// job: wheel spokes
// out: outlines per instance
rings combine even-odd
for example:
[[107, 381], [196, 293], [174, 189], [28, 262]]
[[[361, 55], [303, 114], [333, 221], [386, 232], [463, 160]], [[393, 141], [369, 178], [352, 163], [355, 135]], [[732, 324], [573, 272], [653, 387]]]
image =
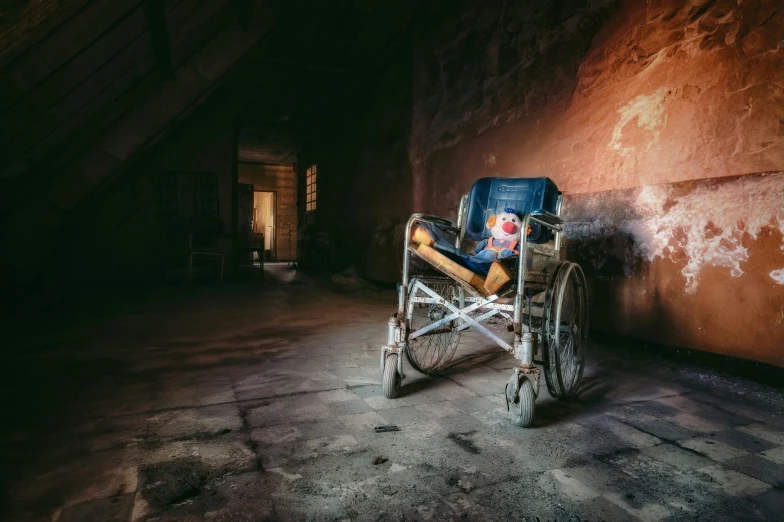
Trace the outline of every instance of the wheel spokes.
[[557, 397], [570, 397], [577, 391], [583, 370], [587, 313], [586, 306], [587, 295], [581, 269], [575, 264], [566, 262], [555, 272], [548, 292], [550, 296], [547, 324], [548, 356], [546, 375], [551, 392]]
[[[454, 321], [434, 331], [409, 341], [408, 355], [419, 369], [426, 372], [436, 371], [450, 360], [458, 344], [460, 333], [454, 330]], [[441, 304], [433, 303], [429, 304], [419, 303], [413, 307], [409, 327], [412, 332], [420, 329], [447, 316], [451, 312]], [[450, 283], [432, 283], [427, 285], [440, 295], [450, 300], [454, 301], [456, 297], [455, 286]]]
[[574, 273], [570, 271], [565, 282], [564, 295], [561, 307], [561, 320], [560, 327], [564, 333], [559, 336], [559, 343], [560, 359], [562, 374], [562, 384], [566, 393], [569, 394], [574, 382], [574, 372], [576, 365], [574, 349], [574, 342], [573, 329], [575, 318], [575, 296], [573, 295], [575, 287], [573, 283]]

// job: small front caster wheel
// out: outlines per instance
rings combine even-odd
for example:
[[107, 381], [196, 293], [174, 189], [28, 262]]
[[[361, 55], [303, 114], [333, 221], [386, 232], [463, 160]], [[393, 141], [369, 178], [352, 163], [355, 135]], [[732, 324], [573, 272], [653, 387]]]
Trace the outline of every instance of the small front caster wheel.
[[530, 380], [523, 376], [519, 376], [519, 388], [514, 397], [507, 397], [509, 413], [511, 421], [518, 426], [523, 427], [530, 427], [533, 423], [535, 408], [535, 396], [533, 386]]
[[401, 384], [401, 377], [397, 370], [399, 354], [391, 353], [386, 356], [383, 373], [382, 388], [384, 396], [389, 399], [397, 397]]

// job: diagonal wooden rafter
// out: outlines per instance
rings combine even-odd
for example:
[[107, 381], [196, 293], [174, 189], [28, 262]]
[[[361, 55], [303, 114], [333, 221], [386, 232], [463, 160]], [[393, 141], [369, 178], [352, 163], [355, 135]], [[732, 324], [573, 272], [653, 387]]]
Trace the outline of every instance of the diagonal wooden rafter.
[[[34, 207], [48, 227], [54, 226], [89, 195], [95, 196], [109, 179], [127, 169], [134, 159], [161, 139], [165, 134], [182, 121], [183, 117], [199, 105], [214, 88], [252, 47], [268, 34], [277, 21], [274, 13], [265, 0], [254, 0], [258, 7], [256, 15], [246, 31], [235, 22], [226, 27], [185, 64], [173, 73], [170, 80], [158, 85], [146, 99], [135, 105], [103, 131], [101, 139], [69, 159], [48, 183], [45, 192], [32, 193], [34, 200], [23, 214], [31, 212]], [[17, 210], [24, 210], [18, 205], [14, 205]]]
[[168, 33], [165, 4], [164, 0], [147, 0], [147, 14], [152, 44], [157, 66], [164, 77], [168, 77], [172, 71], [171, 47]]

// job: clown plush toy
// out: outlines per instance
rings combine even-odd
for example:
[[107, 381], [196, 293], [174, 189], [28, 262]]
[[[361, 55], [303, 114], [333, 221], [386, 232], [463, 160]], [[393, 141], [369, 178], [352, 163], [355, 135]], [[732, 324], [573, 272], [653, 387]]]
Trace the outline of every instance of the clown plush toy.
[[[521, 235], [522, 220], [516, 211], [511, 208], [505, 208], [503, 212], [490, 217], [487, 222], [487, 226], [490, 230], [492, 236], [480, 242], [475, 249], [472, 259], [481, 262], [491, 262], [519, 255], [519, 246]], [[527, 235], [531, 231], [529, 225]]]

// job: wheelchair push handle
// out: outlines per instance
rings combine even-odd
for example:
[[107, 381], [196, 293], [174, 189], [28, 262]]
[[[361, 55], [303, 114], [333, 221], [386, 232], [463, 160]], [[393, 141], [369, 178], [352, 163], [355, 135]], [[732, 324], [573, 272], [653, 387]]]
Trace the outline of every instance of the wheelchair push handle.
[[563, 221], [558, 215], [545, 211], [538, 211], [529, 214], [531, 221], [541, 225], [545, 226], [554, 230], [560, 231]]
[[439, 226], [450, 228], [455, 228], [452, 222], [444, 218], [438, 216], [422, 213], [415, 213], [411, 215], [409, 220], [409, 224], [412, 224], [417, 221], [422, 221], [429, 222], [435, 224]]

